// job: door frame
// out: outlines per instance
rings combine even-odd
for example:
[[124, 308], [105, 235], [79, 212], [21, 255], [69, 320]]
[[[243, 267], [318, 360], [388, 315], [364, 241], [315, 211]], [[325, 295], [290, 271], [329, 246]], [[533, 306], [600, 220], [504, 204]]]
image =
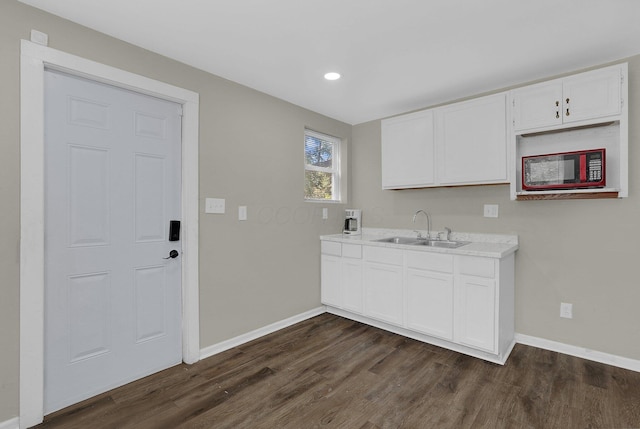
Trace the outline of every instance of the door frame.
[[183, 109], [182, 126], [182, 185], [181, 190], [182, 226], [182, 358], [185, 363], [194, 363], [200, 359], [199, 328], [199, 267], [198, 248], [199, 228], [198, 161], [199, 117], [199, 94], [191, 91], [24, 40], [21, 40], [21, 104], [20, 147], [21, 151], [20, 206], [20, 391], [19, 397], [20, 427], [25, 428], [42, 423], [44, 416], [44, 196], [44, 69], [60, 70], [70, 74], [181, 104]]

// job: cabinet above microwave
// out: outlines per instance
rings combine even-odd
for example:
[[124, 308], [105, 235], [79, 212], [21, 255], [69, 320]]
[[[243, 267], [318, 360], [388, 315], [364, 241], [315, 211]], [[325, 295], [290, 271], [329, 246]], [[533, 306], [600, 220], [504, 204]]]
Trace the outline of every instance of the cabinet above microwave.
[[[515, 149], [512, 153], [511, 200], [610, 198], [628, 197], [628, 78], [628, 65], [624, 63], [516, 89], [511, 91], [513, 113], [511, 145]], [[607, 185], [595, 188], [551, 189], [534, 189], [523, 184], [523, 159], [546, 154], [592, 150], [602, 148], [606, 150], [606, 170], [602, 181]]]

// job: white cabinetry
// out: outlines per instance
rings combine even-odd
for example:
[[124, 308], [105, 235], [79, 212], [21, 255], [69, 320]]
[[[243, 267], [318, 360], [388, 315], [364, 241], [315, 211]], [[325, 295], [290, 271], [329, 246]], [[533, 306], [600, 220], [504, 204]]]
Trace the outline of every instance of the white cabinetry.
[[453, 256], [433, 253], [406, 251], [406, 302], [405, 306], [406, 322], [406, 328], [448, 340], [453, 340], [454, 283], [453, 278]]
[[504, 363], [514, 343], [514, 257], [512, 253], [501, 259], [389, 247], [350, 244], [333, 242], [328, 247], [323, 245], [322, 266], [322, 302], [338, 314], [418, 339], [495, 362]]
[[462, 344], [492, 352], [497, 352], [496, 331], [497, 318], [496, 305], [496, 300], [495, 260], [484, 258], [464, 256], [458, 256], [458, 274], [456, 278], [457, 304], [456, 339]]
[[[513, 131], [510, 144], [514, 147], [512, 158], [511, 198], [519, 200], [573, 198], [619, 198], [628, 196], [628, 101], [628, 65], [624, 63], [513, 90], [511, 94], [513, 102]], [[585, 150], [606, 148], [606, 188], [522, 191], [522, 157]]]
[[363, 284], [362, 261], [362, 245], [343, 244], [342, 253], [342, 280], [341, 285], [343, 293], [343, 309], [359, 314], [362, 314], [364, 310], [364, 293]]
[[321, 301], [325, 304], [341, 307], [342, 303], [341, 294], [342, 270], [341, 243], [322, 241], [321, 244]]
[[622, 72], [620, 66], [612, 66], [576, 75], [525, 87], [512, 92], [514, 111], [514, 130], [526, 130], [535, 129], [562, 124], [594, 119], [621, 114], [621, 92]]
[[507, 127], [506, 116], [507, 94], [501, 93], [464, 102], [454, 104], [437, 109], [436, 139], [437, 143], [437, 163], [440, 169], [438, 176], [440, 185], [459, 185], [488, 183], [506, 183], [508, 179], [507, 168]]
[[403, 256], [401, 250], [391, 249], [378, 247], [364, 246], [364, 261], [363, 265], [365, 302], [365, 315], [391, 324], [402, 325], [403, 319], [403, 292], [402, 288], [403, 270]]
[[323, 304], [345, 309], [360, 315], [363, 311], [363, 302], [362, 263], [361, 259], [362, 245], [344, 244], [327, 241], [321, 241], [321, 300]]
[[434, 184], [435, 177], [434, 168], [434, 122], [432, 109], [411, 114], [396, 117], [382, 121], [381, 127], [382, 137], [382, 183], [383, 189], [407, 188], [428, 186]]
[[459, 185], [506, 183], [508, 179], [506, 92], [383, 120], [381, 124], [382, 136], [382, 189], [395, 189]]

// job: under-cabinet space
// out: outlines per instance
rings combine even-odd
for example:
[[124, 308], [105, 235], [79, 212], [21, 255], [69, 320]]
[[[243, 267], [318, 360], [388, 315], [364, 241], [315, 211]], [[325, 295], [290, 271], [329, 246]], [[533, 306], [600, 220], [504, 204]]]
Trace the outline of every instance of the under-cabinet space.
[[[512, 185], [513, 197], [520, 199], [535, 196], [542, 198], [548, 195], [560, 196], [564, 194], [569, 195], [585, 195], [603, 193], [610, 193], [617, 197], [627, 196], [627, 159], [626, 144], [621, 145], [621, 141], [626, 141], [622, 136], [622, 127], [620, 121], [614, 121], [590, 127], [582, 127], [542, 133], [523, 134], [515, 136], [516, 156], [514, 181]], [[522, 161], [523, 157], [548, 154], [596, 149], [604, 148], [606, 152], [605, 165], [605, 177], [606, 185], [602, 188], [593, 188], [556, 190], [524, 191], [522, 184], [523, 178]]]

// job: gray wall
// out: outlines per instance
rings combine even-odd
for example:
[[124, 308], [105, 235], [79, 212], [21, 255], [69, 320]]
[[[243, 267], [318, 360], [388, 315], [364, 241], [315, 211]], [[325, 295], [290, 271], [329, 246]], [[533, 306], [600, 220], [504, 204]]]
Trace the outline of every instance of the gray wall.
[[[629, 153], [630, 163], [629, 198], [615, 200], [510, 201], [508, 185], [389, 191], [381, 191], [380, 142], [380, 121], [364, 123], [353, 127], [352, 165], [354, 206], [363, 209], [363, 226], [369, 227], [411, 228], [412, 215], [418, 208], [431, 212], [434, 229], [442, 230], [446, 225], [457, 231], [499, 233], [514, 233], [519, 236], [520, 248], [516, 255], [516, 332], [634, 359], [640, 359], [640, 282], [638, 278], [640, 231], [640, 171], [635, 164], [640, 157], [640, 123], [637, 119], [640, 114], [640, 55], [629, 58], [629, 116], [630, 120]], [[485, 203], [499, 204], [500, 218], [494, 219], [482, 217]], [[574, 318], [570, 320], [559, 318], [560, 302], [573, 303]]]
[[[0, 145], [0, 198], [3, 216], [0, 225], [0, 271], [2, 275], [0, 307], [0, 422], [18, 415], [19, 314], [19, 39], [28, 39], [32, 28], [48, 33], [51, 47], [183, 87], [200, 93], [200, 204], [206, 196], [227, 198], [227, 215], [205, 215], [201, 209], [200, 238], [200, 275], [201, 347], [207, 346], [319, 306], [319, 235], [339, 231], [342, 205], [329, 205], [330, 220], [320, 220], [320, 206], [302, 202], [302, 135], [305, 126], [345, 138], [351, 143], [351, 206], [363, 208], [365, 226], [411, 228], [411, 216], [417, 208], [431, 211], [436, 230], [448, 226], [455, 230], [519, 234], [521, 247], [516, 256], [516, 330], [526, 334], [640, 360], [640, 312], [636, 310], [640, 295], [635, 267], [640, 239], [640, 178], [636, 168], [630, 167], [630, 198], [619, 200], [511, 202], [507, 185], [401, 191], [381, 191], [379, 120], [352, 127], [65, 21], [11, 0], [0, 0]], [[640, 88], [640, 55], [630, 59], [630, 159], [638, 159]], [[499, 219], [482, 218], [482, 206], [486, 203], [500, 204]], [[574, 303], [574, 320], [559, 319], [559, 302]], [[248, 205], [249, 221], [237, 222], [237, 205]]]
[[[326, 222], [321, 220], [321, 205], [303, 202], [303, 128], [308, 127], [350, 140], [351, 126], [331, 119], [87, 29], [11, 0], [0, 0], [0, 141], [2, 152], [0, 159], [0, 199], [2, 206], [2, 221], [0, 225], [0, 272], [2, 276], [0, 306], [0, 423], [18, 415], [19, 379], [19, 75], [20, 39], [29, 39], [31, 28], [48, 33], [51, 47], [198, 92], [200, 96], [200, 290], [201, 348], [320, 306], [319, 277], [319, 235], [339, 231], [344, 205], [328, 205], [330, 217]], [[227, 215], [205, 215], [203, 211], [205, 196], [226, 198]], [[248, 205], [248, 221], [238, 222], [237, 205]]]

